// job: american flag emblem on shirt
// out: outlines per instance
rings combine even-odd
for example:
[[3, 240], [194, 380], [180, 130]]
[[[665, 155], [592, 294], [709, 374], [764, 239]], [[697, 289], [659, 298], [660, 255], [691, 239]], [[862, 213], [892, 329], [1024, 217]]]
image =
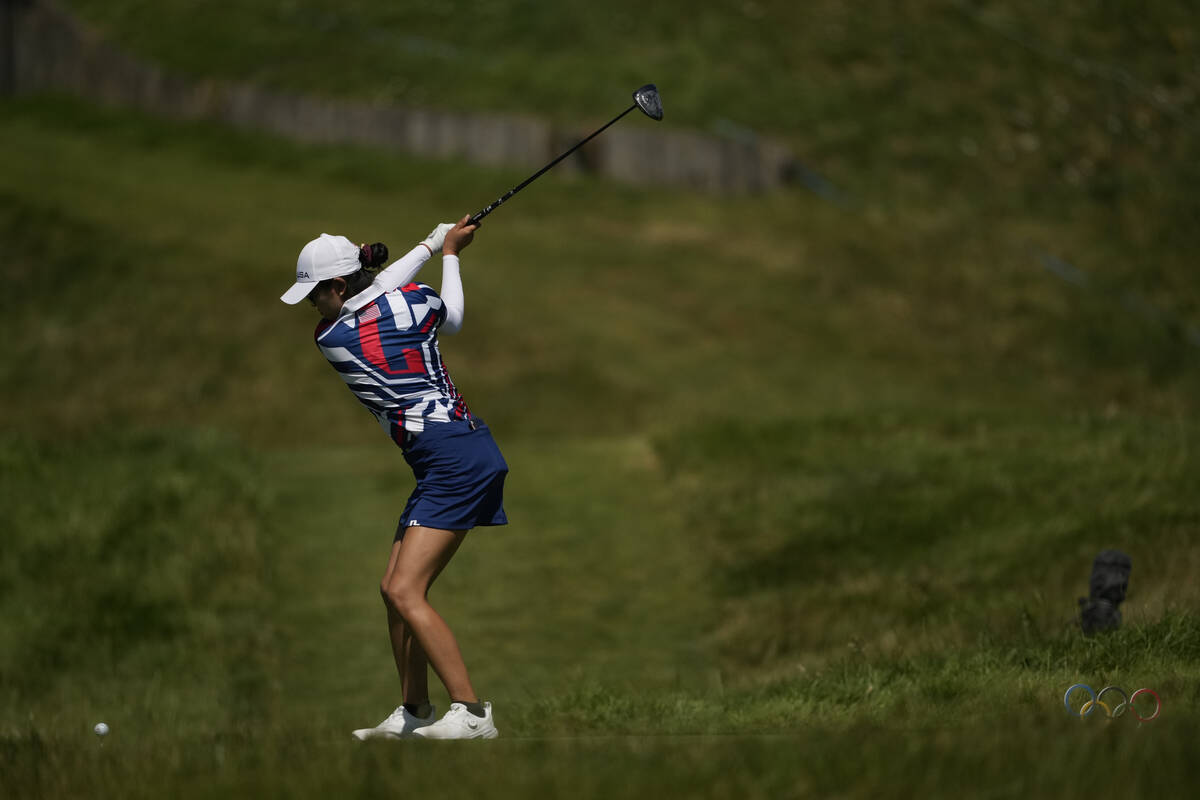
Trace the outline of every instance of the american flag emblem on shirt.
[[368, 308], [360, 312], [358, 316], [359, 323], [368, 323], [377, 319], [381, 316], [381, 311], [378, 303], [372, 303]]

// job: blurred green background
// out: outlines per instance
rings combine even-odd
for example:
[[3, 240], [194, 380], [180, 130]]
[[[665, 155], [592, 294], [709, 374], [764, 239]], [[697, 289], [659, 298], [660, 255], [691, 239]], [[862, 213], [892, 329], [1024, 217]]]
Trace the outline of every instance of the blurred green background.
[[[669, 126], [732, 135], [752, 131], [787, 143], [809, 181], [761, 196], [711, 196], [552, 172], [491, 217], [464, 258], [467, 325], [441, 345], [458, 387], [493, 430], [510, 463], [507, 528], [474, 532], [431, 595], [458, 635], [477, 688], [494, 703], [502, 739], [476, 747], [351, 742], [349, 730], [379, 721], [399, 700], [377, 591], [396, 518], [412, 485], [407, 467], [310, 344], [314, 313], [278, 303], [300, 246], [322, 230], [404, 249], [434, 225], [483, 206], [526, 174], [350, 147], [308, 146], [204, 123], [171, 122], [55, 94], [6, 98], [0, 106], [0, 268], [10, 292], [0, 424], [4, 545], [0, 552], [0, 794], [13, 797], [309, 796], [478, 791], [497, 796], [1000, 796], [1190, 795], [1200, 672], [1200, 383], [1198, 19], [1188, 4], [989, 2], [644, 4], [75, 1], [63, 4], [109, 41], [178, 75], [248, 81], [290, 91], [444, 109], [527, 114], [584, 127], [606, 121], [642, 82], [659, 84]], [[1114, 546], [1135, 564], [1121, 631], [1085, 639], [1073, 619], [1096, 552]], [[1068, 719], [1061, 694], [1076, 681], [1157, 689], [1165, 706], [1155, 723]], [[102, 748], [90, 730], [100, 719], [113, 727]]]

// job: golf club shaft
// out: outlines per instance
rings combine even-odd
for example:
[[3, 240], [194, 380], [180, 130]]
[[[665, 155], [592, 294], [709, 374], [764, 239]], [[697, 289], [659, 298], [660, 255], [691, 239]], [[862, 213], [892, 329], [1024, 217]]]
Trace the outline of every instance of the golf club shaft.
[[631, 111], [638, 107], [636, 102], [619, 115], [559, 156], [518, 185], [510, 190], [470, 218], [469, 224], [477, 224], [485, 217], [518, 192], [557, 164], [584, 144], [591, 140]]

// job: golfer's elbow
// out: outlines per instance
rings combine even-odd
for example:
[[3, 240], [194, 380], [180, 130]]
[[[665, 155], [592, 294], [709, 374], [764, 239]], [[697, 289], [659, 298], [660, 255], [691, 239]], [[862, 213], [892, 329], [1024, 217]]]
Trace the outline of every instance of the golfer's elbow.
[[462, 328], [464, 316], [462, 311], [449, 310], [445, 320], [440, 329], [440, 333], [454, 334], [459, 332]]

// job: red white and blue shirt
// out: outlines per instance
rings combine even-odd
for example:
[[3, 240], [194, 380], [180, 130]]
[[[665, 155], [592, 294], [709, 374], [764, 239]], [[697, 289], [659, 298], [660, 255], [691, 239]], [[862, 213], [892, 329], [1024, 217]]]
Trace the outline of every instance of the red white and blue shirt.
[[377, 294], [366, 303], [361, 302], [369, 295], [352, 298], [336, 321], [321, 320], [315, 331], [316, 344], [358, 399], [376, 418], [392, 440], [403, 446], [405, 433], [420, 434], [428, 425], [472, 418], [468, 406], [453, 384], [438, 347], [438, 332], [447, 319], [447, 305], [433, 288], [423, 283], [410, 283], [400, 288]]

